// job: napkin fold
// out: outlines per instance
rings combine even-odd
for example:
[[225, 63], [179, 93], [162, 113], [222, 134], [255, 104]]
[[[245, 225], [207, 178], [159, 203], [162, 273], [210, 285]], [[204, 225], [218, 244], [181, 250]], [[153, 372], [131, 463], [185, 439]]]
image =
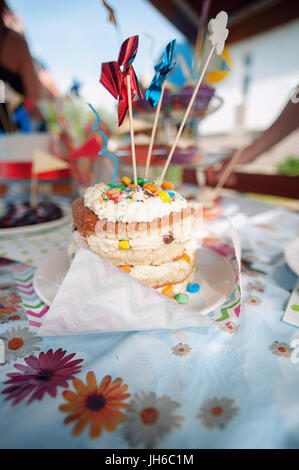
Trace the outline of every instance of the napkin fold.
[[208, 318], [179, 304], [164, 296], [152, 288], [142, 283], [105, 260], [85, 248], [81, 248], [76, 255], [68, 272], [37, 334], [45, 336], [52, 335], [87, 334], [101, 332], [148, 330], [157, 329], [177, 329], [185, 327], [211, 326], [213, 322]]

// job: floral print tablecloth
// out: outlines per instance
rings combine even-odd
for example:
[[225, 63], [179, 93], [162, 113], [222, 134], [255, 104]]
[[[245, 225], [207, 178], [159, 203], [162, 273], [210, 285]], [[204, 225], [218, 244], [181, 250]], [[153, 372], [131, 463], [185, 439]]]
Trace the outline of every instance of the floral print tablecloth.
[[[29, 308], [33, 314], [29, 321], [38, 321], [40, 313], [46, 306], [36, 303], [32, 282], [33, 268], [1, 258], [0, 263], [0, 336], [5, 352], [5, 363], [0, 366], [0, 448], [299, 448], [299, 362], [293, 340], [299, 337], [299, 329], [281, 321], [296, 277], [285, 264], [282, 247], [299, 233], [299, 216], [282, 210], [273, 210], [253, 218], [239, 230], [242, 242], [242, 284], [243, 308], [238, 322], [231, 322], [228, 326], [215, 323], [215, 327], [191, 328], [179, 331], [159, 331], [53, 337], [41, 337], [30, 328], [25, 310]], [[34, 259], [33, 245], [23, 241], [27, 259]], [[216, 233], [209, 240], [209, 245], [221, 246]], [[50, 242], [55, 248], [55, 231], [50, 234]]]

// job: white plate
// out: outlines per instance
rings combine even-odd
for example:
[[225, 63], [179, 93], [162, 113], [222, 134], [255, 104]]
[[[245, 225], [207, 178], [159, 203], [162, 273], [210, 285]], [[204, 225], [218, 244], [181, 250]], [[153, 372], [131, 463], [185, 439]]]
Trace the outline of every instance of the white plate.
[[[190, 300], [188, 304], [189, 308], [195, 309], [202, 314], [207, 314], [214, 310], [227, 300], [235, 286], [235, 274], [229, 262], [224, 258], [213, 251], [206, 248], [199, 248], [198, 253], [197, 263], [199, 270], [194, 276], [193, 282], [197, 282], [200, 286], [200, 292], [189, 295]], [[46, 259], [36, 271], [33, 281], [34, 288], [39, 297], [48, 305], [51, 305], [58, 290], [69, 268], [69, 259], [66, 251], [64, 252], [58, 252]]]
[[290, 243], [286, 246], [284, 252], [286, 261], [291, 270], [298, 276], [299, 276], [299, 238], [297, 238]]
[[71, 221], [71, 207], [67, 205], [63, 204], [59, 204], [59, 206], [62, 210], [63, 214], [62, 218], [55, 220], [38, 224], [33, 225], [0, 229], [0, 238], [6, 237], [10, 237], [11, 235], [15, 235], [32, 234], [43, 231], [47, 231], [65, 224]]

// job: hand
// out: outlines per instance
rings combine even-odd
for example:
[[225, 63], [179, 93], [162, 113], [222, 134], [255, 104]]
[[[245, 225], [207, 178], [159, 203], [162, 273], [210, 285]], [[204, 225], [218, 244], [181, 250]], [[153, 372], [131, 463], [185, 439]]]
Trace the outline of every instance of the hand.
[[[212, 186], [216, 186], [216, 185], [226, 169], [235, 153], [234, 151], [221, 163], [207, 169], [206, 172], [206, 180], [208, 185]], [[251, 161], [255, 158], [253, 154], [252, 147], [246, 147], [242, 152], [238, 159], [237, 164], [243, 164], [247, 163]], [[232, 170], [225, 181], [225, 185], [232, 186], [236, 184], [237, 180], [236, 176]]]

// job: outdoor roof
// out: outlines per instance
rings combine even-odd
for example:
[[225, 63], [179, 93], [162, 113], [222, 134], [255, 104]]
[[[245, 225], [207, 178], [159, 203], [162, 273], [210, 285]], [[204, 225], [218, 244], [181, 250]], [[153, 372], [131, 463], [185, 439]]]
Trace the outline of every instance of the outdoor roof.
[[[299, 17], [299, 1], [294, 0], [212, 0], [209, 12], [209, 18], [214, 17], [219, 11], [224, 10], [229, 14], [229, 25], [230, 33], [228, 39], [229, 43], [236, 42], [286, 23]], [[184, 34], [190, 41], [195, 42], [197, 34], [202, 3], [202, 0], [149, 0], [160, 12]]]

